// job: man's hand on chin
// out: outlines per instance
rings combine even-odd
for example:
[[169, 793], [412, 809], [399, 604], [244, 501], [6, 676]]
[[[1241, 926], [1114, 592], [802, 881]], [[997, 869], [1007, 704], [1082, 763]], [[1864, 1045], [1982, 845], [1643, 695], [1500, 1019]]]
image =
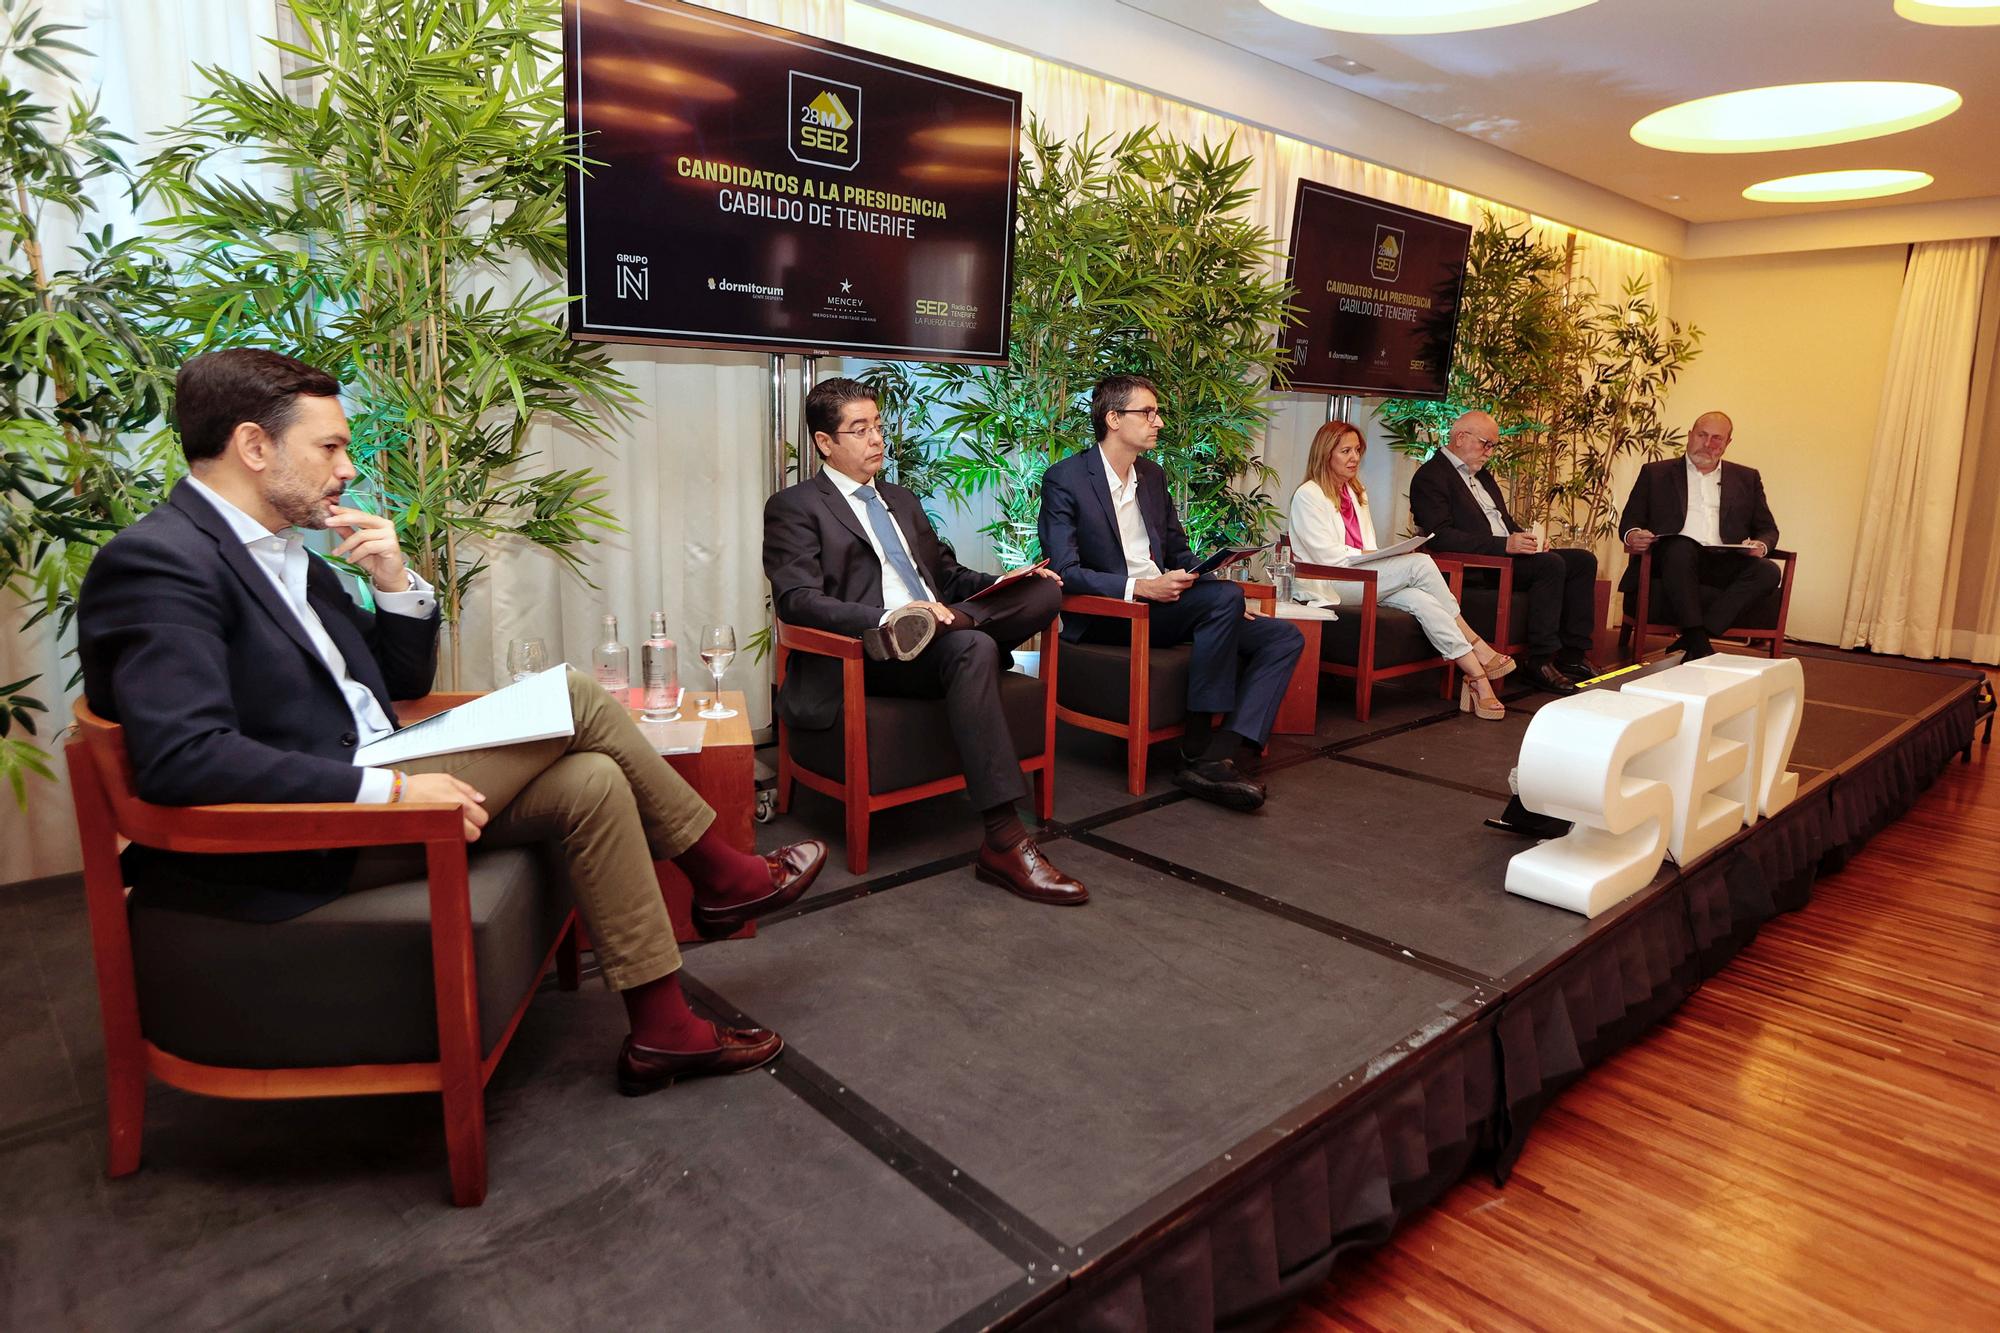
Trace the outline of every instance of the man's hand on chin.
[[349, 507], [333, 505], [328, 512], [328, 527], [343, 539], [330, 554], [348, 561], [366, 571], [376, 591], [390, 593], [406, 591], [413, 585], [392, 522], [387, 518]]

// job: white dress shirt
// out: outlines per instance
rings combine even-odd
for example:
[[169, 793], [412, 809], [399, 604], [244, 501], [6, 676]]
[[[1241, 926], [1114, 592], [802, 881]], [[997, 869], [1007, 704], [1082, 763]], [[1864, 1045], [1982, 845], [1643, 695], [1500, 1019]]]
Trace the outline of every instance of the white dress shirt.
[[1722, 545], [1719, 525], [1722, 468], [1719, 463], [1711, 472], [1704, 474], [1696, 467], [1692, 458], [1685, 461], [1688, 500], [1682, 534], [1708, 545]]
[[1121, 482], [1108, 454], [1100, 446], [1099, 450], [1128, 572], [1122, 600], [1133, 602], [1136, 580], [1159, 576], [1163, 572], [1151, 556], [1151, 541], [1138, 504], [1136, 459]]
[[1509, 535], [1504, 516], [1474, 470], [1455, 454], [1445, 451], [1449, 458], [1487, 518], [1491, 535], [1504, 538]]
[[[185, 480], [214, 507], [244, 545], [305, 632], [323, 666], [333, 678], [351, 712], [360, 746], [390, 734], [395, 729], [371, 689], [354, 678], [346, 661], [306, 597], [309, 554], [295, 527], [276, 534], [191, 474]], [[373, 592], [378, 612], [425, 618], [435, 609], [434, 590], [411, 569], [411, 588], [399, 593]], [[387, 769], [364, 768], [357, 803], [387, 803], [393, 788], [393, 772]]]
[[898, 543], [913, 568], [919, 569], [920, 587], [909, 589], [888, 561], [869, 515], [867, 502], [856, 493], [865, 483], [830, 467], [824, 471], [844, 497], [858, 519], [862, 530], [881, 566], [884, 612], [881, 623], [886, 623], [890, 613], [912, 601], [937, 600], [933, 592], [921, 585], [921, 568], [909, 548], [907, 539], [891, 513], [891, 525], [895, 530]]

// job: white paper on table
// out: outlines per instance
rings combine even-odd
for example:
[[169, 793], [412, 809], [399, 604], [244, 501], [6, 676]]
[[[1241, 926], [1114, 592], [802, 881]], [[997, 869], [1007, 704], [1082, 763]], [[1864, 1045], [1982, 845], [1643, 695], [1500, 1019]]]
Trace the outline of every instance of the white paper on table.
[[353, 761], [356, 766], [378, 767], [435, 756], [574, 735], [575, 729], [566, 679], [567, 664], [558, 665], [402, 729], [358, 750]]
[[660, 755], [699, 753], [703, 747], [707, 724], [698, 720], [647, 721], [642, 719], [638, 722], [639, 730]]
[[1352, 567], [1364, 565], [1386, 558], [1413, 551], [1428, 541], [1431, 534], [1418, 534], [1389, 546], [1346, 558], [1337, 563], [1342, 567]]

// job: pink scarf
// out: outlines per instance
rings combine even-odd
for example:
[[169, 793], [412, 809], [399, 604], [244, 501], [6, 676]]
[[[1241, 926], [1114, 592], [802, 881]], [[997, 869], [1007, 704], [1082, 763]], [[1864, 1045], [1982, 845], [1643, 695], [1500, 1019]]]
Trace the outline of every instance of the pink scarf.
[[1340, 489], [1340, 503], [1346, 531], [1347, 543], [1351, 548], [1361, 549], [1364, 545], [1357, 508], [1354, 503], [1352, 492], [1349, 487], [1343, 485]]

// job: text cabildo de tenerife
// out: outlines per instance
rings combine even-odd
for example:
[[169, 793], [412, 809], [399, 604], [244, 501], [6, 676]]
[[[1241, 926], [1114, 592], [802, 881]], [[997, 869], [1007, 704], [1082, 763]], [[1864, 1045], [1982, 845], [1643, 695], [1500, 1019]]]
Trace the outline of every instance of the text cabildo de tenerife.
[[676, 169], [680, 177], [719, 184], [718, 205], [721, 211], [745, 216], [914, 239], [917, 218], [944, 220], [948, 215], [944, 201], [785, 173], [771, 172], [684, 156], [677, 158]]

